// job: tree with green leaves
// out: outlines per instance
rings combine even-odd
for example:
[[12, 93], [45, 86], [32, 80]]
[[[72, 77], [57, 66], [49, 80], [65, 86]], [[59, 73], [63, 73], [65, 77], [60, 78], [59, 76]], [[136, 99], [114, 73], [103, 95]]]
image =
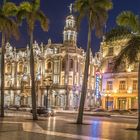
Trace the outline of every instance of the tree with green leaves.
[[86, 18], [88, 22], [88, 38], [87, 45], [86, 56], [85, 65], [84, 76], [82, 86], [81, 96], [79, 109], [77, 121], [77, 124], [82, 124], [83, 122], [83, 114], [85, 101], [87, 90], [88, 73], [89, 69], [90, 59], [91, 41], [92, 40], [91, 37], [92, 32], [94, 29], [97, 37], [101, 37], [103, 33], [103, 27], [104, 27], [106, 22], [108, 18], [108, 12], [111, 8], [112, 10], [113, 5], [111, 1], [112, 0], [76, 0], [74, 4], [74, 8], [77, 13], [78, 13], [77, 22], [77, 26], [79, 26], [82, 19], [86, 17]]
[[31, 82], [31, 90], [32, 104], [33, 120], [37, 120], [38, 118], [37, 119], [36, 102], [36, 94], [35, 79], [34, 62], [33, 44], [33, 34], [35, 27], [36, 21], [39, 21], [43, 30], [46, 31], [48, 31], [48, 19], [45, 15], [40, 9], [40, 0], [32, 0], [32, 2], [26, 2], [26, 1], [21, 3], [19, 7], [19, 11], [17, 15], [17, 18], [20, 23], [21, 23], [23, 19], [25, 19], [27, 23], [28, 27], [28, 32], [30, 40], [29, 46], [30, 48], [30, 66]]
[[5, 77], [5, 62], [4, 57], [5, 51], [6, 39], [9, 39], [9, 37], [13, 36], [17, 38], [18, 38], [19, 35], [18, 26], [14, 19], [13, 18], [17, 13], [18, 9], [16, 5], [14, 3], [10, 2], [6, 2], [6, 0], [4, 0], [3, 3], [2, 7], [0, 7], [0, 31], [2, 34], [2, 38], [1, 45], [2, 43], [1, 52], [1, 117], [4, 117], [4, 93]]
[[[124, 27], [128, 29], [132, 32], [131, 35], [132, 36], [128, 42], [121, 51], [115, 60], [115, 64], [114, 69], [116, 69], [121, 65], [122, 61], [126, 60], [129, 63], [127, 64], [137, 63], [139, 64], [138, 69], [138, 124], [136, 129], [139, 130], [140, 130], [140, 19], [138, 15], [136, 15], [130, 11], [125, 11], [121, 13], [120, 13], [117, 18], [116, 21], [118, 25]], [[115, 34], [111, 36], [116, 36], [116, 34]]]

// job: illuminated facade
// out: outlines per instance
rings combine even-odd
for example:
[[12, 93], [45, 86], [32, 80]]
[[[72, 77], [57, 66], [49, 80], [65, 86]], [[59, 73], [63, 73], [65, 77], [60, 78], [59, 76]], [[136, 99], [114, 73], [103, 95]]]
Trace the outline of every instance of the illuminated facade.
[[[52, 43], [50, 38], [47, 45], [41, 44], [39, 45], [36, 41], [33, 46], [34, 47], [35, 69], [36, 85], [37, 97], [37, 106], [44, 106], [44, 95], [45, 97], [48, 90], [48, 102], [49, 106], [57, 108], [63, 108], [68, 107], [69, 109], [78, 108], [81, 91], [82, 83], [84, 68], [85, 57], [85, 53], [83, 49], [77, 46], [77, 34], [74, 17], [71, 13], [66, 19], [66, 24], [64, 28], [63, 35], [63, 44], [58, 44]], [[5, 63], [5, 104], [9, 105], [14, 104], [25, 105], [23, 104], [31, 105], [31, 95], [30, 93], [31, 89], [30, 66], [29, 59], [30, 54], [29, 47], [19, 49], [13, 48], [8, 42], [6, 46]], [[91, 55], [89, 73], [88, 85], [87, 96], [85, 106], [87, 107], [91, 107], [95, 105], [95, 97], [94, 99], [95, 91], [95, 70], [98, 66], [98, 57], [93, 58], [92, 53]], [[51, 80], [53, 82], [50, 84]]]
[[111, 41], [103, 41], [101, 44], [101, 50], [103, 58], [102, 59], [102, 93], [102, 106], [103, 108], [114, 109], [129, 109], [131, 108], [136, 109], [138, 104], [137, 100], [138, 88], [138, 80], [137, 82], [138, 75], [137, 70], [138, 72], [138, 66], [137, 64], [129, 65], [128, 64], [126, 60], [124, 60], [116, 73], [115, 74], [112, 70], [113, 66], [113, 58], [115, 58], [119, 53], [122, 49], [124, 45], [127, 43], [131, 36], [129, 35], [127, 35], [120, 38], [117, 38]]

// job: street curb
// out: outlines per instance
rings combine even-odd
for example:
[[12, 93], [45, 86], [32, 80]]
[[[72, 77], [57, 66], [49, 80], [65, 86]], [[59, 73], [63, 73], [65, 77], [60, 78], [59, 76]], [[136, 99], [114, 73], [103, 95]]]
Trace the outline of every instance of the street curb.
[[129, 116], [117, 115], [109, 115], [112, 117], [124, 118], [131, 119], [139, 119], [137, 117], [133, 116]]
[[[99, 113], [95, 114], [85, 112], [84, 115], [88, 116], [92, 116], [103, 117], [117, 117], [121, 118], [134, 119], [139, 119], [137, 117], [133, 116], [119, 115], [103, 114], [97, 114]], [[69, 112], [63, 111], [65, 112], [61, 111], [57, 111], [57, 113], [71, 114], [78, 114], [78, 112]]]
[[[104, 117], [110, 117], [112, 115], [106, 114], [93, 114], [89, 113], [91, 114], [85, 113], [83, 114], [87, 116], [91, 116]], [[57, 113], [72, 114], [78, 114], [78, 112], [67, 112], [63, 111], [65, 112], [61, 111], [63, 112], [59, 111]]]

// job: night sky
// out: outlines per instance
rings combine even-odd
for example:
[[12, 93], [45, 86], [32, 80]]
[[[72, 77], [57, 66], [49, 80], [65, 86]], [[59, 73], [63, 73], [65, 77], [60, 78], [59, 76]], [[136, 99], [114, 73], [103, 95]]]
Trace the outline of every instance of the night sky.
[[[70, 15], [69, 14], [69, 10], [68, 7], [72, 2], [73, 4], [74, 0], [41, 0], [41, 8], [50, 20], [50, 27], [48, 32], [43, 32], [40, 27], [38, 23], [37, 22], [35, 29], [34, 38], [38, 43], [42, 42], [46, 44], [48, 40], [48, 38], [51, 38], [53, 43], [62, 43], [63, 38], [63, 34], [62, 34], [65, 23], [66, 16]], [[136, 14], [140, 15], [140, 1], [138, 0], [113, 0], [114, 7], [109, 13], [109, 18], [107, 24], [107, 30], [108, 30], [115, 26], [115, 19], [116, 17], [121, 11], [126, 10], [130, 10], [134, 12]], [[28, 38], [27, 34], [26, 23], [23, 23], [22, 27], [20, 27], [21, 34], [20, 39], [21, 40], [16, 41], [13, 39], [11, 39], [11, 44], [15, 47], [19, 48], [24, 47], [28, 44]], [[84, 20], [81, 25], [81, 28], [79, 33], [78, 34], [78, 45], [85, 49], [86, 48], [87, 36], [87, 24], [86, 20]], [[92, 40], [92, 48], [94, 52], [99, 50], [99, 48], [100, 40], [98, 39], [93, 35]], [[8, 0], [14, 2], [16, 2], [18, 5], [21, 1], [25, 1], [23, 0]], [[0, 0], [1, 3], [3, 1], [1, 0]]]

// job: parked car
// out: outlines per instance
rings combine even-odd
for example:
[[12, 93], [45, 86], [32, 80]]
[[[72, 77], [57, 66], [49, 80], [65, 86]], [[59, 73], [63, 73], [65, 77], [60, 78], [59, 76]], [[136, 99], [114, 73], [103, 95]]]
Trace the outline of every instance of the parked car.
[[[48, 116], [54, 116], [55, 115], [55, 111], [53, 109], [49, 108], [45, 109], [47, 108], [42, 107], [38, 107], [37, 109], [37, 113], [40, 117], [41, 115]], [[31, 112], [32, 114], [32, 109]]]
[[15, 111], [19, 110], [19, 105], [9, 105], [8, 108], [10, 110]]
[[107, 110], [100, 108], [96, 108], [98, 109], [94, 109], [93, 112], [106, 112]]
[[28, 105], [22, 105], [19, 107], [19, 111], [31, 111], [31, 107]]

